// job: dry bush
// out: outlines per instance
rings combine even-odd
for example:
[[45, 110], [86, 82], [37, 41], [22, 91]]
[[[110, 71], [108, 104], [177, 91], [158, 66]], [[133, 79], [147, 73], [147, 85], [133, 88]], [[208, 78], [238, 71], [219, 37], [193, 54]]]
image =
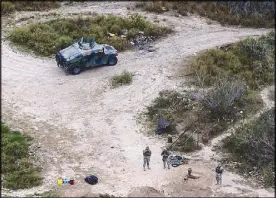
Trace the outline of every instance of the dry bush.
[[251, 27], [256, 27], [271, 28], [275, 26], [275, 6], [274, 2], [270, 1], [263, 1], [259, 2], [249, 1], [237, 2], [233, 1], [213, 2], [178, 1], [174, 2], [168, 2], [151, 1], [143, 3], [138, 3], [137, 7], [139, 7], [147, 11], [153, 12], [160, 13], [164, 12], [168, 10], [176, 10], [180, 14], [184, 16], [188, 13], [192, 13], [197, 14], [201, 16], [207, 17], [222, 24], [235, 25], [241, 25]]
[[16, 11], [42, 11], [49, 10], [51, 9], [60, 7], [60, 2], [56, 1], [2, 1], [1, 4], [1, 14], [4, 15], [10, 14]]
[[129, 84], [133, 81], [132, 80], [133, 74], [132, 73], [125, 70], [121, 73], [121, 74], [113, 76], [111, 79], [111, 85], [112, 87], [116, 87]]
[[238, 100], [240, 100], [243, 95], [244, 94], [246, 89], [246, 85], [240, 81], [236, 81], [225, 78], [221, 79], [218, 79], [216, 83], [213, 88], [207, 91], [203, 92], [203, 94], [198, 94], [198, 100], [208, 112], [209, 110], [212, 118], [222, 118], [227, 114], [231, 114], [235, 105], [235, 102], [236, 104]]

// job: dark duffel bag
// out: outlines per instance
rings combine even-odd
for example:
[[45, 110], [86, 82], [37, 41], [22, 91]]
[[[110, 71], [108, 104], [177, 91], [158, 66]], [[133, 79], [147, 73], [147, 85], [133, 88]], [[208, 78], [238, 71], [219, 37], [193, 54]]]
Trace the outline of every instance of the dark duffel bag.
[[98, 178], [96, 176], [92, 175], [91, 176], [87, 176], [85, 179], [86, 182], [92, 185], [94, 185], [98, 183]]

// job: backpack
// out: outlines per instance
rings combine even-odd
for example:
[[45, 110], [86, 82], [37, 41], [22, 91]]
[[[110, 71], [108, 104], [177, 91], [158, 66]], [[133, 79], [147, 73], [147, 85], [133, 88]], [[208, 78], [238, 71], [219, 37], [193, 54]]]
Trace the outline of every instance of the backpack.
[[85, 179], [86, 182], [92, 185], [94, 185], [98, 183], [98, 178], [96, 176], [92, 175], [91, 176], [87, 176]]
[[224, 171], [223, 170], [221, 167], [216, 167], [216, 172], [220, 174]]

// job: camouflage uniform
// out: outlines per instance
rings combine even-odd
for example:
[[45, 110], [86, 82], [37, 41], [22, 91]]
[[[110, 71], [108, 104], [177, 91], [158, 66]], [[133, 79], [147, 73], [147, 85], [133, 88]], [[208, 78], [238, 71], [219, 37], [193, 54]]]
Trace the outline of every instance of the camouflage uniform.
[[164, 165], [164, 168], [166, 168], [166, 162], [169, 170], [170, 168], [170, 164], [168, 160], [168, 156], [171, 154], [165, 149], [164, 149], [161, 154], [161, 156], [163, 156], [162, 160]]
[[223, 169], [219, 164], [216, 168], [216, 177], [217, 185], [221, 185], [222, 183], [222, 177]]
[[190, 167], [188, 170], [188, 177], [191, 177], [192, 175], [192, 169]]
[[151, 150], [150, 152], [148, 145], [145, 150], [143, 150], [144, 163], [143, 166], [145, 171], [145, 167], [147, 163], [148, 170], [149, 168], [150, 170], [149, 165], [151, 153]]

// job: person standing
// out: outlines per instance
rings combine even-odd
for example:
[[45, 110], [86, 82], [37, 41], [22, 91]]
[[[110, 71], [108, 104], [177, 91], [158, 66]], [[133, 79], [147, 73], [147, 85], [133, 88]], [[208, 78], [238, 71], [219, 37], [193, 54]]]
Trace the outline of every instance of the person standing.
[[222, 183], [222, 174], [224, 170], [223, 169], [221, 165], [219, 164], [216, 168], [216, 177], [217, 185], [221, 185]]
[[163, 156], [162, 160], [164, 165], [164, 170], [166, 167], [166, 162], [169, 170], [170, 169], [170, 165], [168, 164], [170, 164], [168, 160], [168, 156], [170, 155], [169, 150], [168, 152], [166, 148], [165, 147], [161, 154], [161, 156]]
[[146, 168], [145, 170], [146, 163], [149, 170], [150, 169], [149, 165], [151, 154], [151, 152], [148, 146], [147, 146], [145, 150], [143, 150], [144, 163], [143, 165], [144, 169], [145, 172]]

